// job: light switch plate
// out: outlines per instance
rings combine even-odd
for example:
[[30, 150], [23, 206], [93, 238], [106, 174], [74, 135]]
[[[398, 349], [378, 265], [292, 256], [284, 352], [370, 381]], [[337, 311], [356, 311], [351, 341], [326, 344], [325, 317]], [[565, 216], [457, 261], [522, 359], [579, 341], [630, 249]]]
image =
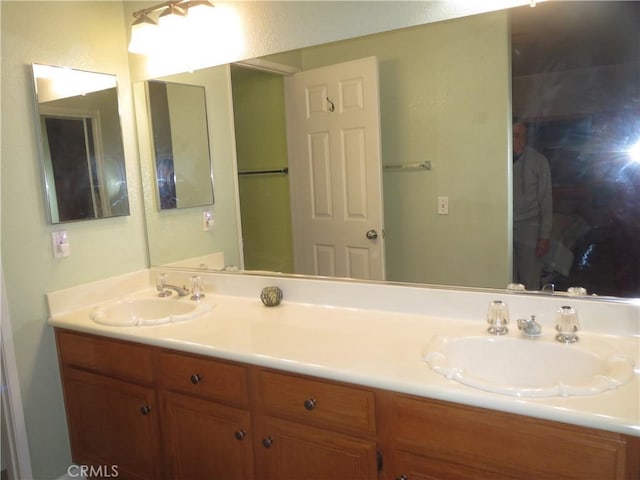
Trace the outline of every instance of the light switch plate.
[[438, 199], [438, 214], [443, 215], [448, 215], [449, 211], [448, 198], [447, 196], [439, 196]]
[[56, 231], [52, 233], [52, 244], [54, 256], [55, 258], [59, 258], [68, 257], [70, 254], [70, 248], [68, 236], [66, 231]]

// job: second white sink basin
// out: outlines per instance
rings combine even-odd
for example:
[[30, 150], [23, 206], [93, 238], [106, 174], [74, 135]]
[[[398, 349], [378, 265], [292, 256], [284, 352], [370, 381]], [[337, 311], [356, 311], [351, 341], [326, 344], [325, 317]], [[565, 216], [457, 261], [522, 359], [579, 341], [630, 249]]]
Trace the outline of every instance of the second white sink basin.
[[523, 338], [479, 336], [459, 337], [435, 336], [424, 350], [424, 357], [427, 363], [435, 372], [469, 386], [491, 392], [526, 397], [541, 397], [597, 394], [617, 387], [627, 382], [634, 376], [634, 359], [613, 353], [593, 352], [582, 348], [577, 344], [568, 345], [539, 339], [535, 340]]
[[113, 326], [131, 326], [154, 325], [187, 320], [210, 310], [212, 305], [183, 298], [179, 299], [174, 297], [162, 298], [142, 298], [122, 299], [97, 307], [91, 311], [90, 316], [96, 323]]

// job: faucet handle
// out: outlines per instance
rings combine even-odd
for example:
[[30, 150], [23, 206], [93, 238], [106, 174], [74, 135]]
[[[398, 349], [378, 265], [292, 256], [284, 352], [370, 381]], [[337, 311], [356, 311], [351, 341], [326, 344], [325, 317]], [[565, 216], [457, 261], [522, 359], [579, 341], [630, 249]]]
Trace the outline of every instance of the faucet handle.
[[555, 338], [559, 341], [565, 343], [573, 343], [579, 340], [576, 333], [580, 327], [577, 313], [571, 306], [562, 306], [558, 311], [556, 317], [556, 325], [555, 327], [558, 332]]
[[171, 292], [165, 288], [165, 286], [167, 282], [167, 274], [165, 273], [159, 273], [156, 278], [156, 288], [159, 293], [158, 294], [159, 297], [165, 297], [171, 295]]
[[494, 300], [489, 305], [487, 312], [487, 322], [489, 326], [487, 330], [490, 334], [497, 335], [505, 335], [508, 331], [507, 325], [509, 322], [509, 314], [507, 305], [500, 300]]

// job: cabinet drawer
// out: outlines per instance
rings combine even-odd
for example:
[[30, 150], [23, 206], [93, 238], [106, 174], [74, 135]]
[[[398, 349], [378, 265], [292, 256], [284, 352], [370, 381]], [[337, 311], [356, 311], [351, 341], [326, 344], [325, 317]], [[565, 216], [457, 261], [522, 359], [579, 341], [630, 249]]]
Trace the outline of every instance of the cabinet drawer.
[[57, 343], [60, 361], [65, 366], [71, 366], [96, 372], [116, 378], [149, 384], [153, 381], [153, 368], [151, 348], [144, 345], [70, 332], [62, 330], [56, 330]]
[[375, 395], [372, 391], [318, 380], [319, 381], [274, 372], [261, 370], [258, 374], [259, 397], [267, 414], [303, 421], [307, 423], [330, 428], [336, 428], [364, 434], [374, 434], [376, 430], [375, 419]]
[[[456, 463], [463, 459], [470, 465], [517, 478], [566, 478], [578, 479], [591, 478], [622, 478], [625, 461], [626, 443], [621, 435], [478, 408], [406, 396], [398, 395], [393, 400], [393, 414], [391, 421], [396, 448], [438, 459]], [[508, 451], [508, 462], [504, 462], [505, 447]]]
[[157, 351], [155, 361], [158, 387], [166, 389], [241, 406], [248, 406], [247, 376], [245, 367], [204, 357], [169, 351]]

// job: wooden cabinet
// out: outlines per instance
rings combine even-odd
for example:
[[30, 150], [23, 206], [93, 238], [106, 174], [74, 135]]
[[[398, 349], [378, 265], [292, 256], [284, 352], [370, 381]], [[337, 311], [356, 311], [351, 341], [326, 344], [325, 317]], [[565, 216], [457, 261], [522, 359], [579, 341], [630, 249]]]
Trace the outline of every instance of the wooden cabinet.
[[78, 464], [117, 465], [119, 478], [306, 480], [331, 478], [395, 480], [546, 479], [587, 479], [638, 480], [640, 476], [640, 438], [337, 382], [57, 329], [57, 338], [73, 458]]
[[254, 470], [251, 416], [248, 410], [248, 397], [246, 367], [204, 357], [162, 350], [157, 350], [154, 358], [162, 408], [161, 420], [168, 479], [208, 479], [250, 479], [255, 477]]
[[478, 408], [403, 395], [395, 395], [390, 414], [393, 447], [395, 452], [396, 477], [404, 480], [431, 479], [517, 478], [522, 479], [630, 479], [636, 477], [627, 455], [638, 457], [637, 442], [623, 435]]
[[167, 472], [167, 479], [249, 479], [254, 478], [251, 418], [248, 411], [227, 406], [214, 402], [171, 392], [160, 392], [162, 405], [162, 424]]
[[[160, 464], [158, 409], [155, 390], [146, 384], [151, 383], [150, 352], [142, 346], [88, 337], [67, 332], [58, 332], [58, 344], [72, 455], [75, 463], [94, 466], [94, 471], [121, 478], [144, 479], [156, 479], [161, 475]], [[126, 381], [122, 378], [136, 381]]]
[[354, 480], [376, 479], [377, 475], [378, 456], [377, 452], [375, 416], [375, 395], [373, 391], [361, 388], [266, 370], [258, 369], [254, 372], [256, 399], [256, 423], [261, 442], [256, 452], [257, 469], [261, 478], [283, 480], [343, 478]]

